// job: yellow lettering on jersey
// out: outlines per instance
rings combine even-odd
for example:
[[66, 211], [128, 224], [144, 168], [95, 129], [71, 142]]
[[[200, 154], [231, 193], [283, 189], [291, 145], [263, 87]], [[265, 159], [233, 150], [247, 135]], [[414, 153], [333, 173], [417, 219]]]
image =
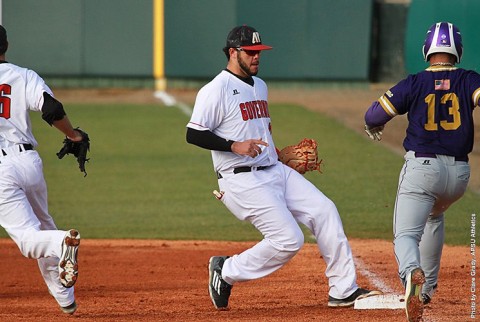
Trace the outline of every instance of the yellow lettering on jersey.
[[[453, 116], [452, 123], [447, 120], [440, 120], [440, 126], [445, 130], [455, 130], [459, 128], [461, 124], [461, 116], [459, 111], [460, 109], [458, 97], [455, 93], [447, 93], [441, 97], [440, 103], [444, 106], [447, 105], [447, 102], [451, 102], [451, 107], [448, 108], [449, 114]], [[430, 94], [424, 99], [427, 104], [427, 122], [424, 126], [425, 130], [430, 131], [434, 131], [438, 130], [438, 125], [435, 121], [435, 94]]]
[[443, 129], [448, 130], [456, 130], [461, 124], [461, 119], [459, 109], [460, 109], [459, 105], [458, 98], [455, 93], [450, 93], [444, 95], [441, 100], [442, 104], [446, 104], [447, 101], [451, 101], [451, 106], [449, 109], [449, 114], [453, 116], [453, 121], [451, 122], [446, 121], [448, 120], [442, 120], [440, 121], [440, 125]]
[[424, 126], [425, 130], [430, 131], [434, 131], [438, 130], [438, 126], [435, 122], [435, 94], [429, 94], [425, 99], [426, 104], [427, 102], [427, 122]]

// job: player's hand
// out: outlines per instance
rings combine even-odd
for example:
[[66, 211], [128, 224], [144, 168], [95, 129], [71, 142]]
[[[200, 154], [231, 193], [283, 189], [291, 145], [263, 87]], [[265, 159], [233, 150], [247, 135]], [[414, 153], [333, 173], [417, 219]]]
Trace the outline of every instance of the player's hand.
[[365, 131], [369, 137], [370, 139], [380, 141], [383, 133], [384, 125], [375, 127], [371, 127], [367, 125], [365, 125]]
[[234, 142], [231, 147], [232, 151], [233, 152], [240, 155], [245, 155], [254, 158], [261, 154], [262, 152], [261, 146], [268, 146], [268, 143], [263, 141], [259, 139], [251, 139], [241, 142]]
[[84, 138], [83, 134], [78, 129], [74, 129], [73, 132], [75, 136], [72, 137], [68, 136], [66, 137], [70, 140], [74, 142], [79, 142], [83, 140]]

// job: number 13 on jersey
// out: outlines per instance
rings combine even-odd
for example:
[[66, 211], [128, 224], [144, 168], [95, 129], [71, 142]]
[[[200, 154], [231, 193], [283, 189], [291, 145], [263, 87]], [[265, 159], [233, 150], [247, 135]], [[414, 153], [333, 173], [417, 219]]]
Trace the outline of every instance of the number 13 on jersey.
[[[447, 120], [440, 120], [439, 125], [445, 130], [455, 130], [459, 128], [461, 124], [461, 118], [459, 110], [460, 108], [458, 98], [455, 93], [447, 93], [442, 96], [440, 102], [442, 107], [446, 106], [447, 102], [451, 102], [451, 107], [449, 107], [449, 115], [452, 115], [452, 121], [450, 122]], [[435, 101], [435, 94], [430, 94], [424, 99], [427, 104], [427, 122], [425, 125], [425, 130], [430, 131], [438, 131], [438, 125], [435, 121], [436, 106]]]

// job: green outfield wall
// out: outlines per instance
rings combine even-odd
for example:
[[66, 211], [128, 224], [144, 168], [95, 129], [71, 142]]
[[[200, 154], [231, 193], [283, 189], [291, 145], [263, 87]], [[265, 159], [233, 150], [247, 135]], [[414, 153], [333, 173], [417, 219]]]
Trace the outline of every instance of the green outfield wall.
[[480, 38], [479, 33], [480, 29], [479, 24], [480, 0], [414, 0], [410, 5], [408, 19], [406, 29], [406, 43], [405, 48], [406, 68], [409, 73], [414, 73], [425, 68], [427, 64], [423, 59], [422, 48], [427, 29], [433, 24], [440, 21], [448, 21], [454, 23], [460, 30], [462, 35], [464, 48], [463, 57], [459, 67], [475, 70], [480, 73]]
[[15, 63], [28, 66], [45, 75], [56, 76], [105, 76], [128, 77], [149, 77], [152, 73], [152, 0], [146, 0], [7, 0], [3, 0], [3, 25], [7, 28], [10, 45], [7, 58]]
[[[227, 33], [233, 26], [244, 24], [251, 25], [260, 31], [263, 42], [274, 47], [272, 51], [264, 52], [261, 72], [263, 77], [281, 79], [355, 79], [366, 80], [369, 76], [370, 39], [373, 4], [372, 0], [321, 0], [275, 0], [208, 1], [211, 6], [205, 8], [205, 1], [184, 0], [182, 1], [166, 1], [166, 74], [172, 77], [195, 77], [212, 76], [225, 66], [226, 59], [222, 51]], [[175, 15], [175, 19], [168, 18]]]
[[[477, 68], [479, 58], [473, 54], [480, 49], [480, 38], [476, 37], [473, 15], [480, 7], [480, 1], [470, 0], [421, 0], [417, 1], [397, 0], [160, 0], [2, 0], [2, 24], [8, 29], [10, 44], [7, 60], [32, 68], [47, 78], [77, 80], [87, 79], [90, 85], [126, 85], [125, 80], [140, 79], [146, 81], [134, 85], [153, 85], [154, 65], [159, 63], [153, 50], [161, 49], [161, 74], [168, 80], [202, 80], [212, 78], [227, 62], [222, 50], [227, 33], [233, 26], [243, 24], [252, 25], [260, 31], [264, 43], [274, 46], [274, 50], [262, 53], [261, 77], [272, 80], [301, 81], [391, 81], [400, 79], [408, 72], [422, 68], [421, 45], [427, 25], [438, 19], [449, 19], [458, 24], [468, 45], [465, 49], [465, 66]], [[162, 20], [155, 18], [154, 3], [162, 5]], [[162, 44], [155, 43], [155, 34], [159, 29], [162, 34]], [[162, 22], [160, 29], [154, 27], [157, 20]], [[78, 85], [80, 82], [68, 82], [64, 84]], [[109, 80], [101, 83], [99, 79]]]

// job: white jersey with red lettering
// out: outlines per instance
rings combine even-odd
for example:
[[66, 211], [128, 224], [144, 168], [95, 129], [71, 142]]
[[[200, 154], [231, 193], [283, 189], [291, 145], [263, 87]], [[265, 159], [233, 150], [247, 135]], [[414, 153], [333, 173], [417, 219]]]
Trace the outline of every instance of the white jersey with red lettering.
[[0, 146], [5, 147], [15, 144], [27, 143], [36, 146], [37, 142], [32, 133], [28, 111], [40, 111], [43, 104], [43, 93], [46, 92], [53, 96], [52, 92], [41, 77], [34, 71], [9, 63], [1, 63], [0, 66], [0, 132], [1, 139]]
[[241, 156], [230, 152], [212, 151], [212, 158], [215, 171], [222, 173], [241, 166], [267, 166], [276, 163], [278, 158], [272, 138], [270, 118], [267, 101], [268, 97], [267, 87], [264, 81], [257, 77], [253, 77], [255, 85], [251, 86], [227, 71], [223, 70], [209, 83], [202, 88], [198, 94], [191, 119], [187, 126], [196, 130], [208, 130], [227, 140], [242, 141], [249, 139], [259, 139], [268, 143], [269, 147], [261, 146], [263, 152], [257, 157]]
[[65, 307], [73, 303], [74, 299], [74, 287], [66, 288], [60, 283], [58, 267], [59, 259], [62, 255], [62, 242], [67, 232], [58, 230], [48, 210], [47, 189], [43, 173], [42, 161], [37, 151], [32, 148], [38, 144], [32, 133], [29, 111], [35, 111], [40, 112], [43, 105], [43, 93], [47, 92], [53, 96], [51, 91], [40, 76], [33, 71], [10, 63], [0, 62], [0, 224], [16, 244], [25, 257], [38, 259], [38, 263], [41, 273], [50, 292], [60, 306]]
[[229, 284], [261, 278], [275, 271], [285, 264], [299, 251], [304, 241], [304, 235], [298, 223], [304, 224], [314, 234], [319, 249], [327, 266], [325, 273], [329, 281], [329, 295], [338, 299], [343, 299], [351, 295], [358, 288], [354, 263], [350, 247], [344, 232], [342, 223], [335, 204], [310, 182], [293, 169], [279, 162], [271, 132], [270, 115], [268, 107], [268, 93], [266, 83], [258, 77], [253, 77], [254, 84], [249, 83], [224, 70], [199, 91], [190, 122], [186, 126], [201, 131], [209, 130], [224, 139], [242, 142], [251, 139], [260, 139], [268, 143], [268, 147], [261, 146], [263, 152], [254, 158], [224, 151], [212, 151], [213, 164], [218, 178], [219, 190], [223, 193], [220, 199], [224, 204], [238, 219], [248, 221], [260, 231], [264, 239], [253, 247], [225, 260], [222, 270], [222, 278]]

